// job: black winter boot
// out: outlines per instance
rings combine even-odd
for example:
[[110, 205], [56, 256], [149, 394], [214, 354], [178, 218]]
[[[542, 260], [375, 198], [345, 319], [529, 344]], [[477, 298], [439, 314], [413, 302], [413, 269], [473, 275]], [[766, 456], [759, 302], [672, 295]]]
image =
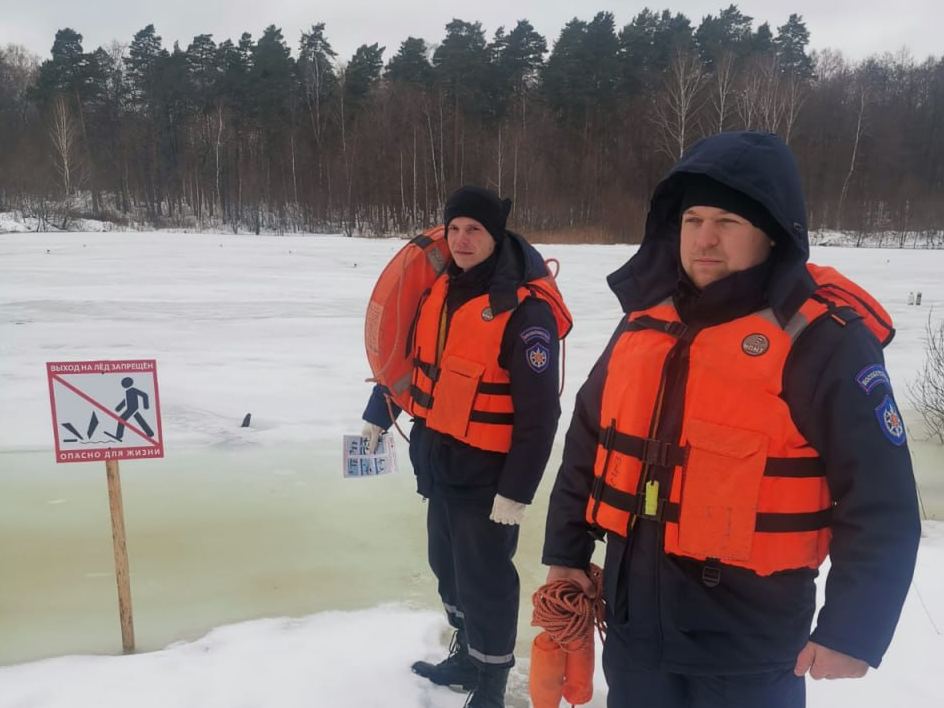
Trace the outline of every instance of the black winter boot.
[[466, 701], [465, 708], [505, 708], [504, 697], [510, 668], [487, 667], [480, 670], [478, 682]]
[[450, 644], [448, 657], [437, 664], [433, 664], [423, 661], [417, 661], [411, 666], [413, 673], [428, 679], [434, 684], [453, 687], [459, 687], [467, 692], [475, 688], [479, 678], [479, 671], [468, 655], [468, 644], [463, 630], [457, 630]]

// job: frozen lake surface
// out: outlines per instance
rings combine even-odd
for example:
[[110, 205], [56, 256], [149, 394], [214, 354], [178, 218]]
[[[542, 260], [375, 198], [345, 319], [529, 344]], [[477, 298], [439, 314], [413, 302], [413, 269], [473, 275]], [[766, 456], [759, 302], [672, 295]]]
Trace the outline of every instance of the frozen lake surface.
[[[340, 478], [340, 438], [360, 429], [360, 414], [370, 389], [362, 341], [364, 311], [371, 286], [401, 241], [313, 237], [261, 237], [184, 234], [44, 234], [0, 234], [0, 666], [65, 655], [121, 653], [104, 463], [55, 464], [45, 364], [50, 361], [157, 359], [166, 458], [121, 462], [137, 649], [142, 653], [201, 638], [215, 627], [260, 618], [300, 618], [293, 635], [282, 625], [240, 625], [180, 648], [184, 654], [250, 645], [276, 652], [301, 674], [320, 662], [339, 675], [341, 688], [312, 703], [303, 686], [283, 676], [284, 693], [272, 689], [253, 705], [373, 705], [374, 693], [353, 704], [350, 689], [392, 659], [399, 705], [462, 705], [455, 694], [430, 692], [397, 673], [418, 654], [436, 656], [443, 628], [435, 587], [425, 561], [425, 506], [415, 493], [404, 441], [399, 442], [400, 474], [351, 481]], [[924, 363], [923, 331], [929, 311], [940, 317], [944, 296], [944, 251], [816, 249], [812, 260], [840, 269], [878, 296], [894, 317], [899, 334], [885, 355], [909, 431], [927, 519], [944, 520], [944, 457], [941, 446], [919, 441], [920, 422], [907, 401], [906, 386]], [[526, 666], [531, 637], [529, 594], [544, 581], [539, 561], [546, 501], [577, 389], [618, 321], [619, 309], [603, 278], [633, 253], [631, 246], [539, 246], [543, 254], [561, 261], [560, 285], [577, 322], [569, 338], [561, 431], [542, 488], [524, 523], [518, 558], [523, 594], [518, 655], [510, 702], [518, 708], [527, 705]], [[863, 681], [810, 686], [810, 705], [850, 704], [877, 706], [905, 699], [912, 705], [936, 705], [944, 672], [944, 530], [930, 521], [902, 626], [883, 667]], [[75, 658], [0, 668], [0, 708], [121, 705], [135, 686], [101, 694], [93, 664], [70, 696], [48, 687], [76, 668]], [[156, 706], [233, 706], [234, 696], [195, 677], [170, 696], [150, 687]], [[379, 643], [385, 650], [363, 676], [338, 647], [338, 632], [350, 638], [355, 656]], [[249, 659], [216, 667], [230, 681], [259, 681]], [[176, 649], [107, 661], [172, 662]], [[143, 669], [136, 688], [165, 680], [158, 670]], [[352, 611], [340, 630], [319, 612]], [[908, 293], [923, 291], [922, 307], [907, 306]], [[238, 427], [246, 412], [252, 413], [252, 427]], [[376, 685], [377, 705], [390, 693]], [[592, 706], [605, 705], [600, 690]]]

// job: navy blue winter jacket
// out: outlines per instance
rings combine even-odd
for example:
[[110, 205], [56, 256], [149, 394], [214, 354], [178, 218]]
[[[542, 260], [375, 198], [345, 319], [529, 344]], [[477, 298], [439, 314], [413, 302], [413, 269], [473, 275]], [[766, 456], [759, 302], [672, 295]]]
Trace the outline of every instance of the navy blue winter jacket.
[[[912, 576], [921, 528], [908, 444], [885, 428], [878, 414], [892, 390], [888, 380], [866, 390], [856, 376], [872, 367], [884, 367], [881, 345], [859, 319], [844, 326], [824, 317], [805, 330], [794, 344], [785, 366], [782, 395], [798, 429], [822, 457], [834, 504], [826, 599], [810, 634], [816, 600], [813, 569], [792, 570], [763, 577], [745, 569], [721, 564], [720, 582], [713, 587], [703, 581], [704, 563], [663, 553], [662, 526], [640, 520], [625, 540], [611, 533], [606, 539], [605, 593], [611, 630], [618, 626], [627, 646], [627, 660], [652, 669], [695, 674], [747, 673], [792, 667], [808, 639], [878, 666], [891, 640]], [[607, 280], [626, 312], [641, 310], [672, 296], [683, 322], [696, 329], [736, 319], [768, 305], [784, 325], [815, 288], [805, 266], [809, 253], [804, 204], [797, 167], [789, 150], [773, 135], [740, 131], [694, 145], [657, 188], [653, 197], [642, 244], [636, 254]], [[770, 261], [731, 275], [698, 291], [682, 272], [678, 259], [679, 209], [687, 178], [703, 173], [748, 195], [765, 206], [781, 227]], [[549, 509], [543, 563], [586, 569], [595, 545], [585, 515], [600, 431], [600, 405], [612, 341], [579, 391]], [[683, 390], [666, 390], [667, 406], [684, 400]]]

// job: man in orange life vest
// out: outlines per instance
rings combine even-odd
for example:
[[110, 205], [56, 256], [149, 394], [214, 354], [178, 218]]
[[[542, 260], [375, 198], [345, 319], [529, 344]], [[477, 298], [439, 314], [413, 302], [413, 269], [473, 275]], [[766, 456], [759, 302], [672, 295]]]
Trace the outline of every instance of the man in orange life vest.
[[[892, 637], [912, 576], [920, 530], [914, 479], [904, 431], [880, 350], [894, 331], [875, 316], [882, 308], [862, 289], [840, 276], [846, 307], [824, 298], [806, 263], [809, 250], [800, 178], [793, 154], [776, 135], [748, 131], [718, 134], [696, 142], [655, 189], [639, 252], [607, 279], [626, 314], [578, 395], [548, 513], [543, 561], [549, 567], [548, 581], [570, 577], [591, 591], [585, 572], [596, 540], [605, 538], [604, 588], [608, 629], [603, 656], [609, 708], [799, 708], [805, 704], [804, 678], [858, 678], [880, 663]], [[814, 578], [828, 551], [831, 558], [823, 605], [811, 634], [816, 596]]]
[[[451, 195], [443, 208], [446, 236], [452, 260], [419, 307], [413, 337], [414, 368], [409, 412], [414, 421], [410, 437], [410, 454], [420, 494], [427, 499], [428, 556], [449, 623], [457, 629], [450, 655], [438, 664], [416, 661], [412, 671], [436, 684], [458, 686], [473, 692], [467, 705], [473, 708], [503, 708], [507, 676], [514, 663], [520, 584], [513, 561], [525, 508], [532, 500], [548, 460], [559, 417], [559, 341], [570, 327], [570, 316], [540, 254], [520, 236], [505, 229], [511, 202], [486, 189], [466, 186]], [[392, 423], [382, 390], [376, 386], [364, 414], [366, 438], [372, 443]]]

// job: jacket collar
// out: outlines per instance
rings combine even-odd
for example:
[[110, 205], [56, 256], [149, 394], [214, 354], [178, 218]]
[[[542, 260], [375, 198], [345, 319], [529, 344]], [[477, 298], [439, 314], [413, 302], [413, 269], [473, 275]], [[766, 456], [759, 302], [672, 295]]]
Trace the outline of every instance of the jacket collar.
[[548, 274], [547, 268], [539, 252], [518, 234], [508, 231], [489, 258], [465, 272], [461, 271], [451, 262], [447, 272], [450, 279], [447, 301], [452, 309], [473, 298], [488, 293], [490, 310], [496, 315], [515, 309], [518, 304], [518, 288], [530, 281]]

